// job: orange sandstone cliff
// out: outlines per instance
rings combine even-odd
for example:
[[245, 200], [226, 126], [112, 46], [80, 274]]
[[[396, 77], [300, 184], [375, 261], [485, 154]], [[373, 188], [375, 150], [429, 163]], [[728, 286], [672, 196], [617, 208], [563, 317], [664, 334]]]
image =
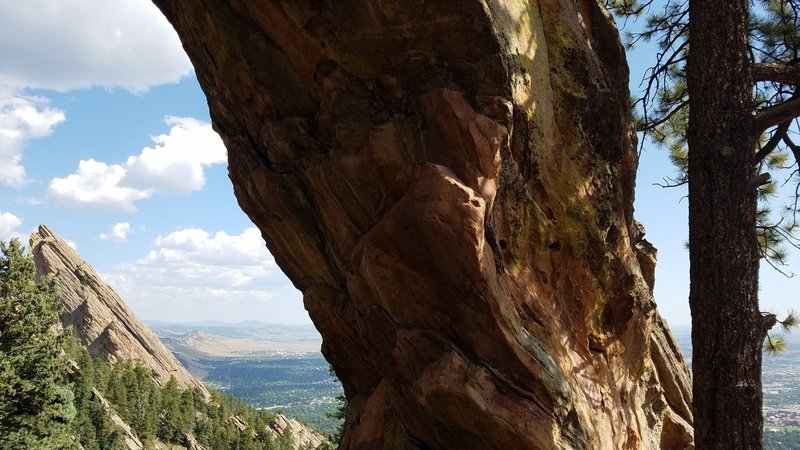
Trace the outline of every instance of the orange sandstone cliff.
[[632, 214], [637, 159], [627, 86], [628, 69], [613, 21], [596, 0], [263, 0], [154, 0], [177, 30], [207, 96], [213, 123], [229, 150], [230, 175], [240, 205], [260, 229], [273, 255], [304, 297], [305, 306], [324, 339], [323, 350], [343, 383], [349, 405], [342, 449], [623, 449], [692, 448], [690, 381], [687, 368], [653, 301], [651, 285], [654, 256]]

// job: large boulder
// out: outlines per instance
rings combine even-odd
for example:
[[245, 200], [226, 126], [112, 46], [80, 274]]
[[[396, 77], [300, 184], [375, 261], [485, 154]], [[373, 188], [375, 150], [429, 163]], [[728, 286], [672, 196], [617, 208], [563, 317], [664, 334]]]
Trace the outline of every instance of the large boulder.
[[632, 217], [637, 156], [627, 85], [629, 72], [613, 21], [596, 0], [322, 0], [261, 1], [155, 0], [180, 36], [208, 100], [213, 123], [228, 148], [231, 177], [239, 203], [260, 230], [276, 260], [304, 296], [305, 306], [324, 339], [323, 351], [343, 383], [349, 403], [342, 449], [413, 449], [690, 448], [692, 438], [689, 377], [686, 365], [656, 307], [636, 254], [641, 234]]

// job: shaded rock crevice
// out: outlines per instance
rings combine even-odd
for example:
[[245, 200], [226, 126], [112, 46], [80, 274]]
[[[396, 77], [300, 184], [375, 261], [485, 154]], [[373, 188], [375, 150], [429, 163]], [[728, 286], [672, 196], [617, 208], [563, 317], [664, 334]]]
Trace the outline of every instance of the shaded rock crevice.
[[654, 307], [649, 267], [636, 256], [641, 233], [633, 219], [633, 191], [637, 161], [624, 54], [609, 14], [595, 0], [468, 0], [457, 4], [443, 0], [246, 1], [154, 0], [179, 33], [208, 99], [212, 120], [228, 148], [230, 176], [240, 205], [261, 231], [275, 259], [304, 296], [304, 305], [323, 337], [323, 351], [342, 381], [349, 403], [343, 449], [654, 448], [691, 444], [690, 389], [685, 364]]

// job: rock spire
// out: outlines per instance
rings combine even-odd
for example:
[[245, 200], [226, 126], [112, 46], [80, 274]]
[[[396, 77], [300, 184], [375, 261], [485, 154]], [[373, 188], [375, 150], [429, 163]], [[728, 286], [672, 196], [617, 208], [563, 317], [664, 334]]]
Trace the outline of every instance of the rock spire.
[[77, 337], [93, 356], [105, 358], [110, 361], [121, 360], [137, 360], [150, 369], [155, 382], [162, 388], [173, 375], [181, 388], [193, 390], [206, 399], [210, 398], [208, 391], [198, 380], [191, 376], [167, 348], [160, 342], [156, 336], [128, 307], [111, 287], [104, 282], [90, 264], [83, 260], [74, 249], [45, 225], [41, 225], [30, 237], [30, 249], [36, 265], [37, 277], [47, 277], [57, 288], [57, 293], [65, 311], [61, 319], [63, 326], [72, 326]]

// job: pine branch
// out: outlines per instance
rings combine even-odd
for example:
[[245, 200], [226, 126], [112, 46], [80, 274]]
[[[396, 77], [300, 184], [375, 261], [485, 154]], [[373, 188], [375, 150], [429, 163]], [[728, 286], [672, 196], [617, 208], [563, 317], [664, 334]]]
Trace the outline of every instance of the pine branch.
[[755, 82], [761, 82], [768, 81], [789, 84], [796, 86], [800, 85], [800, 66], [789, 65], [778, 63], [758, 63], [753, 65], [753, 78]]
[[660, 118], [652, 122], [643, 124], [642, 126], [637, 129], [637, 131], [649, 131], [654, 129], [668, 121], [672, 116], [681, 110], [689, 104], [688, 98], [680, 103]]
[[765, 130], [771, 127], [800, 116], [800, 97], [796, 94], [788, 100], [772, 106], [763, 109], [756, 114], [753, 120], [754, 130], [759, 135]]
[[672, 188], [677, 187], [688, 184], [688, 179], [683, 178], [679, 178], [663, 177], [663, 183], [653, 183], [653, 185], [663, 188]]
[[[788, 134], [785, 134], [782, 138], [784, 142], [791, 151], [795, 159], [795, 161], [800, 167], [800, 147], [792, 141]], [[798, 188], [800, 188], [800, 184], [798, 184]]]
[[755, 160], [757, 163], [761, 161], [774, 150], [786, 134], [787, 134], [791, 121], [786, 121], [778, 126], [778, 127], [771, 137], [759, 151], [755, 154]]

